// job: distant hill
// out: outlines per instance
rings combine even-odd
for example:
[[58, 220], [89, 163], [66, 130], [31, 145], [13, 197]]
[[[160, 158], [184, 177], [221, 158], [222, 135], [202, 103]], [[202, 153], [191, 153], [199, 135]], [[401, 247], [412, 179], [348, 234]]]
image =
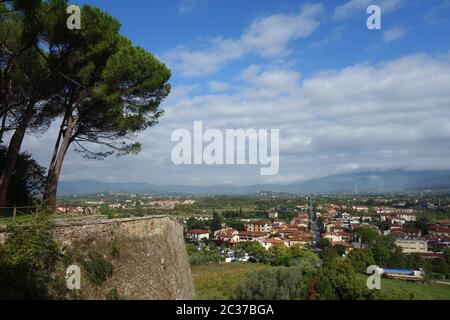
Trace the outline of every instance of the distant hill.
[[420, 191], [427, 190], [450, 190], [450, 171], [407, 171], [398, 170], [382, 172], [374, 171], [343, 174], [314, 179], [282, 185], [276, 184], [265, 184], [240, 187], [228, 185], [214, 185], [205, 187], [182, 185], [156, 185], [144, 183], [109, 183], [87, 180], [59, 182], [59, 196], [79, 194], [78, 195], [107, 192], [151, 193], [164, 195], [173, 194], [206, 195], [226, 195], [253, 194], [261, 191], [284, 192], [295, 194], [322, 194], [353, 193], [374, 193]]

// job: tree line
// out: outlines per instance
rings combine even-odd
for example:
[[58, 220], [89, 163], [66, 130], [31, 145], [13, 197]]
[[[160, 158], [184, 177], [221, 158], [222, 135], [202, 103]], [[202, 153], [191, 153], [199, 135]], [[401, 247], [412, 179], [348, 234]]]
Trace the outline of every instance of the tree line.
[[83, 24], [80, 30], [69, 30], [66, 25], [68, 4], [66, 0], [1, 0], [0, 5], [0, 143], [4, 149], [2, 153], [0, 180], [0, 207], [24, 204], [11, 202], [8, 197], [12, 179], [16, 171], [21, 148], [26, 135], [46, 132], [52, 125], [57, 128], [53, 143], [53, 150], [43, 186], [43, 203], [50, 208], [56, 207], [57, 187], [64, 160], [70, 148], [88, 159], [101, 160], [114, 154], [120, 156], [139, 153], [141, 146], [136, 140], [138, 133], [156, 124], [163, 112], [159, 108], [160, 104], [170, 93], [169, 81], [171, 74], [169, 69], [143, 48], [134, 45], [120, 33], [120, 22], [97, 8], [85, 5], [81, 9]]

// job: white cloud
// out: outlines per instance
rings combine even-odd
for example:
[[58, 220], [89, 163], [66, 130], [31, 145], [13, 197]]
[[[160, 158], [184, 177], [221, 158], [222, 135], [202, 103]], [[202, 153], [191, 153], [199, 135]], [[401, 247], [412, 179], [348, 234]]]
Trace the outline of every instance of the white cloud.
[[[417, 54], [374, 65], [360, 64], [337, 70], [326, 71], [305, 79], [297, 72], [282, 67], [250, 66], [242, 72], [232, 92], [217, 94], [201, 95], [189, 87], [175, 87], [173, 92], [178, 92], [178, 98], [172, 98], [164, 103], [165, 114], [158, 125], [141, 134], [140, 139], [143, 143], [143, 151], [138, 157], [110, 158], [100, 164], [88, 162], [71, 153], [64, 167], [64, 178], [69, 179], [90, 179], [105, 180], [110, 176], [119, 181], [129, 181], [132, 176], [138, 181], [165, 184], [214, 184], [229, 183], [242, 185], [275, 181], [260, 176], [258, 167], [237, 167], [175, 166], [171, 163], [170, 154], [173, 145], [170, 141], [170, 134], [174, 129], [183, 128], [192, 129], [194, 120], [202, 120], [205, 127], [222, 129], [231, 128], [255, 128], [280, 129], [281, 146], [280, 155], [280, 173], [276, 181], [289, 181], [351, 171], [356, 168], [365, 169], [450, 169], [450, 92], [447, 87], [450, 82], [450, 61], [421, 54]], [[52, 151], [45, 149], [52, 146], [53, 136], [38, 140], [28, 138], [26, 148], [41, 160], [43, 156], [47, 160]]]
[[335, 20], [342, 20], [348, 18], [352, 16], [358, 12], [362, 15], [366, 15], [366, 10], [368, 6], [374, 4], [378, 4], [381, 8], [383, 12], [391, 12], [397, 9], [401, 6], [404, 1], [402, 0], [382, 0], [378, 1], [366, 0], [349, 0], [343, 4], [336, 7], [335, 6], [334, 17]]
[[387, 43], [392, 42], [401, 38], [405, 35], [407, 31], [405, 28], [401, 27], [394, 27], [388, 30], [383, 33], [383, 41]]
[[179, 2], [178, 9], [178, 13], [181, 14], [185, 14], [190, 12], [194, 10], [200, 6], [204, 1], [205, 0], [182, 0]]
[[184, 46], [178, 46], [164, 53], [163, 57], [167, 62], [171, 68], [185, 76], [199, 76], [213, 73], [224, 67], [229, 62], [239, 59], [248, 54], [253, 53], [265, 58], [275, 58], [284, 57], [288, 55], [290, 51], [288, 45], [292, 41], [309, 36], [319, 25], [318, 18], [324, 9], [322, 4], [307, 4], [302, 7], [300, 12], [296, 14], [280, 14], [272, 15], [255, 20], [250, 25], [239, 38], [230, 39], [218, 38], [210, 39], [206, 49], [197, 50], [188, 48]]
[[221, 92], [229, 90], [232, 86], [228, 83], [224, 82], [212, 81], [208, 83], [209, 88], [214, 91], [217, 92]]
[[426, 13], [424, 18], [426, 22], [431, 23], [441, 23], [447, 21], [448, 21], [448, 13], [450, 9], [450, 0], [442, 0], [439, 4], [432, 8]]

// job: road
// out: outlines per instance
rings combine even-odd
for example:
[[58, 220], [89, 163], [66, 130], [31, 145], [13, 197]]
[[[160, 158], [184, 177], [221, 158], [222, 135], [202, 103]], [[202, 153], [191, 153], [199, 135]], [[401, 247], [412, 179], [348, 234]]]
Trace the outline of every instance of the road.
[[320, 231], [316, 220], [314, 220], [314, 208], [312, 202], [312, 200], [310, 200], [310, 206], [309, 210], [310, 222], [312, 238], [312, 251], [316, 252], [320, 252], [321, 251], [320, 246], [321, 237], [320, 236]]

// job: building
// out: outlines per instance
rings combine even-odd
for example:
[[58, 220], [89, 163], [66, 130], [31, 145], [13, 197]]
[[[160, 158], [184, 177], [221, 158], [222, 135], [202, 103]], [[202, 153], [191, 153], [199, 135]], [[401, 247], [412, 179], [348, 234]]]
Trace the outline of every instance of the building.
[[351, 238], [351, 234], [347, 232], [341, 232], [333, 233], [329, 232], [331, 233], [325, 233], [323, 236], [323, 238], [328, 240], [332, 243], [342, 242], [349, 241]]
[[422, 258], [430, 260], [439, 259], [444, 259], [445, 257], [444, 253], [440, 252], [429, 252], [425, 253], [421, 253], [419, 254]]
[[268, 221], [251, 221], [244, 225], [245, 231], [256, 232], [270, 232], [272, 231], [272, 227], [270, 222]]
[[289, 236], [283, 239], [286, 245], [290, 247], [296, 245], [298, 245], [306, 248], [310, 246], [311, 244], [311, 236], [309, 235], [292, 235], [294, 236]]
[[401, 228], [403, 229], [399, 229], [391, 230], [390, 235], [391, 236], [395, 238], [404, 239], [417, 239], [421, 238], [422, 234], [420, 229], [406, 228]]
[[428, 251], [428, 246], [427, 241], [423, 240], [415, 239], [397, 239], [396, 241], [396, 245], [402, 248], [403, 252], [404, 253], [408, 254], [413, 253], [427, 253]]
[[276, 246], [286, 246], [286, 242], [279, 238], [268, 238], [266, 239], [265, 239], [258, 241], [266, 250], [268, 250], [273, 247]]
[[219, 243], [228, 245], [232, 246], [238, 244], [240, 241], [239, 232], [236, 230], [232, 228], [225, 228], [214, 232], [214, 240]]
[[448, 227], [444, 227], [438, 226], [429, 230], [429, 234], [436, 237], [450, 237], [450, 228]]
[[199, 242], [203, 240], [209, 240], [209, 231], [207, 230], [197, 229], [188, 230], [186, 236], [187, 240], [194, 242]]
[[267, 238], [270, 234], [271, 233], [261, 232], [255, 232], [247, 231], [243, 231], [239, 233], [239, 237], [241, 242], [252, 241], [258, 241]]
[[268, 214], [268, 218], [271, 219], [277, 219], [279, 216], [278, 212], [269, 212]]
[[345, 255], [347, 255], [352, 249], [353, 251], [353, 245], [347, 242], [343, 241], [341, 242], [334, 242], [333, 245], [334, 246], [340, 245], [341, 246], [345, 249]]

